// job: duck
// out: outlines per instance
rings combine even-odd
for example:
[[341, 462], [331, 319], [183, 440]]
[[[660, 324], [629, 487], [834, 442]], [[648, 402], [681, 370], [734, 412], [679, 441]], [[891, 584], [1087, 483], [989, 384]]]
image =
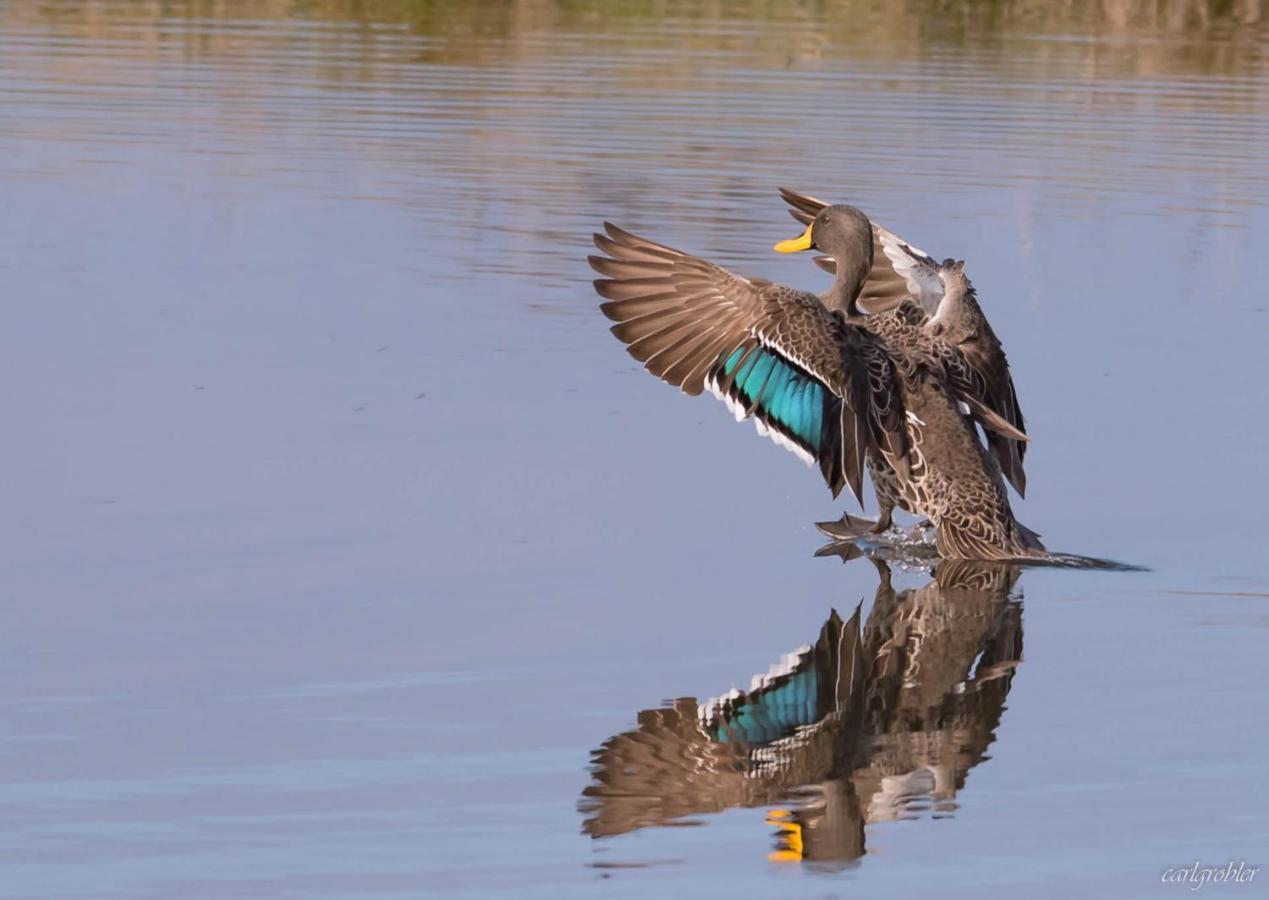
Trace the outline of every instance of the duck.
[[[758, 430], [818, 469], [835, 499], [847, 485], [862, 507], [865, 466], [892, 478], [890, 500], [931, 520], [938, 554], [947, 559], [1016, 559], [1043, 554], [1043, 545], [1013, 515], [1001, 471], [978, 437], [976, 425], [1005, 439], [1026, 442], [1026, 434], [999, 413], [987, 383], [952, 342], [935, 339], [901, 317], [915, 312], [901, 301], [867, 313], [857, 304], [876, 262], [872, 223], [862, 211], [846, 204], [826, 204], [815, 212], [801, 236], [775, 244], [776, 252], [816, 251], [832, 261], [833, 285], [822, 295], [731, 272], [716, 264], [606, 222], [592, 238], [601, 255], [588, 256], [602, 313], [614, 322], [610, 331], [651, 374], [691, 396], [710, 391], [740, 420], [753, 420]], [[964, 270], [950, 260], [931, 269], [947, 291]]]

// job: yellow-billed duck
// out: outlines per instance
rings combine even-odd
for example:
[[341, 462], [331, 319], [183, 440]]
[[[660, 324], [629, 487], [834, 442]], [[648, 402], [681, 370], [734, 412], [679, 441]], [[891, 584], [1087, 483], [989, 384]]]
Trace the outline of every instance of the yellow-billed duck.
[[[824, 297], [760, 279], [740, 277], [716, 265], [605, 223], [605, 233], [594, 235], [595, 245], [606, 255], [589, 257], [590, 266], [603, 277], [593, 282], [614, 333], [652, 374], [694, 396], [707, 388], [729, 406], [738, 419], [753, 418], [758, 429], [819, 468], [834, 497], [847, 484], [862, 504], [863, 471], [868, 457], [894, 478], [895, 501], [932, 520], [939, 554], [947, 558], [996, 559], [1036, 556], [1043, 550], [1034, 534], [1014, 520], [1000, 471], [980, 442], [973, 421], [1010, 440], [1025, 441], [1025, 435], [997, 412], [987, 387], [958, 347], [924, 334], [920, 325], [904, 324], [898, 311], [878, 330], [881, 319], [861, 314], [856, 302], [875, 265], [873, 225], [861, 211], [847, 205], [825, 205], [814, 215], [803, 235], [775, 246], [780, 253], [813, 249], [833, 259], [834, 285]], [[952, 264], [934, 269], [939, 280], [954, 281], [960, 268]]]

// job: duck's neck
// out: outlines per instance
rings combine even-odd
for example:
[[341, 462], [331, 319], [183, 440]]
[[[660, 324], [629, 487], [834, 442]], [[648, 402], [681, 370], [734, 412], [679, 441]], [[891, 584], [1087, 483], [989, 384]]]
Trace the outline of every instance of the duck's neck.
[[871, 267], [870, 261], [858, 259], [852, 262], [841, 258], [835, 258], [836, 274], [834, 283], [825, 297], [826, 305], [831, 309], [844, 311], [849, 317], [859, 315], [857, 300], [863, 284]]

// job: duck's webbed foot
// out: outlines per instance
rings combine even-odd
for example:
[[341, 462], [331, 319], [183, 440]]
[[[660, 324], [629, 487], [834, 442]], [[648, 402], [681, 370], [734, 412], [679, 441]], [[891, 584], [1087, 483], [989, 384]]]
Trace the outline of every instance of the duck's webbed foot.
[[816, 522], [816, 527], [826, 536], [836, 541], [851, 541], [862, 537], [879, 533], [890, 526], [888, 520], [883, 528], [878, 528], [882, 523], [843, 513], [841, 519], [837, 521]]

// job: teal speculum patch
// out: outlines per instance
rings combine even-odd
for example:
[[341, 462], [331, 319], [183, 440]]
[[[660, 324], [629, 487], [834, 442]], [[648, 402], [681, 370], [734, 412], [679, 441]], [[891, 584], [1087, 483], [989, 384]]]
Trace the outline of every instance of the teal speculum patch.
[[823, 426], [825, 390], [821, 384], [768, 348], [760, 347], [746, 355], [746, 348], [741, 347], [732, 352], [722, 363], [723, 376], [733, 377], [734, 390], [746, 405], [762, 411], [765, 417], [812, 451], [820, 446]]

